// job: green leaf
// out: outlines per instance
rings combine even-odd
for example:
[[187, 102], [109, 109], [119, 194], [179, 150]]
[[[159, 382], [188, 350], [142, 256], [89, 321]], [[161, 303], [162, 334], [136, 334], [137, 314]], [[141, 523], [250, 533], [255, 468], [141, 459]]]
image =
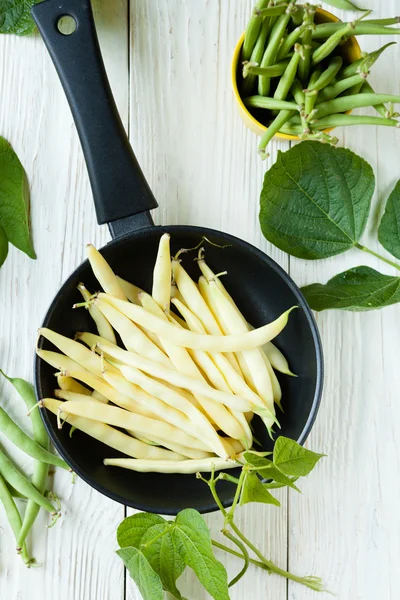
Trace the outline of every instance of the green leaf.
[[347, 10], [351, 10], [366, 11], [366, 9], [361, 8], [357, 6], [352, 2], [348, 0], [325, 0], [325, 3], [338, 9]]
[[229, 600], [227, 573], [223, 565], [214, 556], [212, 549], [210, 534], [208, 527], [201, 515], [195, 509], [185, 509], [179, 513], [176, 519], [173, 534], [174, 539], [179, 552], [187, 566], [193, 569], [199, 580], [208, 593], [216, 600]]
[[245, 477], [241, 493], [240, 502], [240, 506], [253, 502], [271, 504], [279, 507], [280, 503], [264, 486], [255, 472], [248, 472]]
[[378, 232], [378, 239], [382, 246], [394, 256], [400, 260], [400, 180], [399, 180], [389, 197], [386, 206], [385, 211], [380, 224]]
[[8, 241], [5, 233], [3, 229], [0, 224], [0, 268], [2, 264], [3, 264], [7, 257], [8, 253]]
[[0, 33], [9, 33], [19, 35], [26, 35], [32, 33], [35, 29], [35, 24], [31, 15], [31, 9], [33, 5], [38, 3], [41, 0], [0, 0]]
[[243, 455], [247, 463], [257, 468], [261, 468], [269, 466], [274, 463], [264, 455], [272, 455], [272, 453], [260, 453], [252, 451], [246, 451]]
[[276, 440], [274, 448], [274, 464], [284, 475], [299, 477], [308, 475], [313, 469], [319, 460], [325, 455], [316, 453], [309, 450], [300, 445], [292, 439], [281, 436]]
[[121, 548], [133, 546], [134, 547], [139, 548], [143, 537], [147, 531], [149, 529], [155, 525], [165, 524], [169, 523], [159, 515], [148, 513], [138, 513], [128, 517], [122, 521], [117, 530], [117, 539], [118, 543]]
[[157, 539], [146, 548], [146, 544], [150, 542], [159, 535], [163, 533], [166, 523], [152, 526], [143, 536], [141, 544], [141, 548], [144, 555], [154, 570], [160, 577], [164, 590], [167, 591], [179, 600], [182, 600], [182, 596], [176, 586], [176, 581], [184, 571], [186, 565], [178, 550], [175, 538], [170, 532]]
[[266, 174], [260, 200], [260, 223], [264, 236], [272, 243], [282, 250], [294, 256], [305, 259], [319, 259], [339, 254], [354, 246], [359, 240], [365, 228], [375, 185], [374, 173], [370, 165], [350, 150], [324, 145], [318, 142], [306, 141], [295, 146], [285, 153], [279, 151], [277, 161]]
[[268, 480], [272, 480], [280, 485], [280, 487], [289, 487], [299, 492], [301, 492], [299, 488], [297, 487], [292, 479], [280, 471], [274, 466], [270, 466], [265, 468], [257, 471], [264, 479]]
[[134, 547], [127, 547], [117, 551], [117, 553], [123, 561], [131, 577], [135, 582], [144, 600], [163, 600], [163, 592], [161, 580], [141, 551]]
[[24, 170], [16, 154], [10, 145], [4, 138], [0, 137], [0, 224], [4, 230], [9, 242], [27, 254], [30, 258], [36, 258], [30, 237], [29, 222], [29, 188]]
[[365, 311], [388, 306], [400, 302], [400, 278], [382, 274], [367, 266], [361, 266], [350, 269], [335, 276], [325, 284], [312, 284], [302, 288], [305, 299], [313, 310], [320, 311], [328, 309], [337, 309], [353, 311]]

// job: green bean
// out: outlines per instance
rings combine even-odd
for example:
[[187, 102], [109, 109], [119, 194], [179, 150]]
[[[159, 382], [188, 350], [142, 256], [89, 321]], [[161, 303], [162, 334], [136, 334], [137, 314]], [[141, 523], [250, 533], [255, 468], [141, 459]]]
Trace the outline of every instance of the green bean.
[[253, 50], [258, 38], [262, 24], [262, 19], [255, 12], [257, 8], [261, 9], [265, 7], [269, 4], [269, 0], [260, 0], [257, 4], [256, 8], [254, 12], [250, 19], [246, 29], [242, 52], [242, 60], [249, 60], [253, 51]]
[[342, 79], [328, 86], [319, 92], [318, 98], [316, 103], [317, 105], [324, 101], [330, 100], [335, 98], [344, 92], [352, 88], [358, 84], [362, 86], [365, 81], [365, 79], [361, 74], [357, 74], [352, 76], [345, 79]]
[[279, 16], [285, 13], [288, 5], [286, 4], [280, 4], [282, 5], [272, 6], [262, 9], [257, 9], [257, 7], [254, 11], [254, 15], [259, 18], [275, 16]]
[[[20, 532], [22, 523], [20, 514], [4, 479], [0, 473], [0, 501], [3, 505], [10, 525], [16, 539], [17, 541]], [[33, 561], [29, 558], [25, 543], [22, 547], [17, 549], [19, 551], [24, 562], [29, 566]]]
[[294, 113], [294, 111], [288, 110], [281, 110], [280, 112], [274, 120], [269, 126], [264, 133], [261, 139], [258, 147], [258, 151], [263, 160], [269, 155], [266, 152], [266, 148], [268, 144], [273, 137], [290, 118]]
[[15, 488], [6, 482], [7, 487], [10, 493], [13, 498], [17, 498], [23, 500], [27, 500], [26, 496], [23, 496], [25, 495], [19, 493]]
[[297, 110], [297, 106], [294, 102], [282, 101], [272, 98], [256, 95], [254, 95], [243, 99], [244, 104], [248, 107], [260, 108], [270, 110]]
[[[354, 36], [361, 35], [400, 35], [400, 28], [387, 27], [377, 24], [367, 22], [360, 23], [354, 26], [350, 35]], [[351, 25], [351, 23], [328, 23], [317, 25], [312, 34], [312, 39], [325, 39], [337, 32], [342, 25]]]
[[[379, 103], [381, 104], [374, 105], [374, 108], [382, 117], [387, 118], [392, 118], [393, 116], [397, 116], [397, 113], [393, 113], [393, 111], [389, 111], [383, 103]], [[360, 89], [361, 93], [365, 93], [374, 94], [375, 92], [372, 87], [368, 82], [364, 80], [363, 83], [361, 90]]]
[[279, 132], [288, 135], [299, 136], [303, 134], [304, 130], [302, 126], [298, 125], [287, 124], [283, 126], [282, 126]]
[[391, 102], [396, 103], [400, 103], [400, 96], [381, 94], [364, 94], [360, 93], [352, 96], [341, 97], [321, 103], [318, 107], [318, 113], [317, 114], [319, 119], [334, 113], [340, 113], [359, 108], [374, 106], [378, 104]]
[[301, 59], [301, 48], [297, 43], [295, 47], [295, 52], [279, 82], [273, 97], [277, 100], [285, 100], [289, 92], [297, 73], [298, 65]]
[[303, 22], [308, 9], [305, 5], [301, 6], [302, 5], [297, 5], [291, 15], [291, 19], [294, 26], [296, 27], [300, 26]]
[[[250, 58], [250, 64], [254, 63], [258, 64], [261, 62], [265, 49], [266, 42], [270, 31], [270, 20], [266, 19], [263, 23], [256, 43]], [[246, 96], [250, 94], [256, 86], [257, 76], [250, 74], [246, 78], [242, 85], [242, 96]]]
[[397, 17], [378, 19], [368, 19], [366, 22], [370, 24], [375, 24], [384, 26], [388, 26], [400, 23], [400, 16], [395, 16]]
[[343, 59], [339, 56], [332, 57], [332, 59], [328, 67], [321, 74], [317, 80], [311, 83], [308, 87], [308, 91], [317, 91], [319, 92], [328, 86], [333, 80], [339, 72], [341, 68], [343, 63]]
[[40, 493], [32, 484], [13, 464], [0, 449], [0, 473], [18, 492], [33, 500], [54, 516], [58, 514], [51, 502]]
[[[287, 12], [279, 17], [273, 27], [271, 32], [269, 42], [264, 53], [260, 66], [265, 67], [275, 65], [280, 43], [290, 19], [290, 7], [296, 0], [289, 0], [289, 5]], [[266, 96], [268, 95], [270, 88], [270, 78], [263, 76], [259, 78], [258, 90], [259, 95]]]
[[317, 67], [311, 76], [309, 81], [307, 90], [305, 90], [305, 111], [307, 120], [309, 120], [312, 114], [317, 98], [318, 94], [318, 90], [311, 90], [320, 77], [323, 70], [319, 67]]
[[304, 60], [299, 65], [298, 73], [300, 80], [305, 87], [309, 79], [311, 66], [311, 56], [313, 51], [312, 44], [312, 32], [315, 26], [314, 23], [316, 7], [309, 5], [305, 13], [304, 22], [306, 28], [302, 36], [300, 42], [304, 50]]
[[328, 38], [320, 47], [313, 52], [312, 57], [312, 63], [315, 65], [321, 62], [330, 55], [341, 42], [344, 37], [353, 30], [354, 27], [352, 23], [348, 24], [345, 24]]
[[314, 129], [324, 129], [342, 126], [367, 125], [374, 125], [400, 128], [400, 124], [397, 120], [379, 117], [359, 115], [335, 114], [316, 120], [313, 124]]
[[4, 409], [0, 407], [0, 430], [11, 442], [25, 453], [39, 461], [59, 467], [70, 471], [70, 467], [59, 457], [47, 451], [25, 433], [9, 416], [4, 410]]
[[291, 59], [287, 59], [275, 64], [268, 67], [259, 67], [256, 63], [248, 62], [243, 65], [243, 78], [247, 78], [249, 74], [254, 75], [265, 75], [269, 77], [277, 77], [283, 75]]
[[277, 59], [279, 61], [285, 59], [294, 46], [305, 31], [305, 26], [301, 25], [292, 31], [285, 39], [281, 44], [278, 52]]
[[367, 75], [370, 69], [378, 59], [385, 50], [391, 46], [397, 43], [393, 41], [386, 44], [377, 50], [367, 54], [361, 58], [347, 66], [339, 73], [339, 78], [344, 79], [348, 78], [357, 74], [363, 74]]
[[[307, 132], [310, 131], [309, 126], [307, 122], [305, 108], [305, 96], [302, 84], [298, 79], [295, 79], [292, 85], [291, 90], [296, 102], [300, 108], [300, 121], [303, 128], [303, 132]], [[294, 117], [298, 119], [297, 115]]]

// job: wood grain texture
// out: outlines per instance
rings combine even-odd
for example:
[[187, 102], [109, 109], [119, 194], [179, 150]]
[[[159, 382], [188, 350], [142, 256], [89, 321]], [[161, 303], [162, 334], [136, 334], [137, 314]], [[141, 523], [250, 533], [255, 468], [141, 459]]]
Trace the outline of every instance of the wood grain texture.
[[[156, 223], [202, 225], [231, 232], [266, 251], [288, 271], [299, 285], [326, 280], [334, 274], [357, 264], [367, 264], [391, 273], [376, 260], [357, 251], [319, 262], [291, 259], [264, 241], [258, 223], [258, 199], [264, 172], [274, 163], [278, 149], [287, 150], [287, 142], [273, 141], [270, 159], [264, 164], [257, 158], [257, 138], [244, 127], [237, 113], [230, 87], [230, 62], [234, 46], [249, 16], [253, 2], [229, 0], [96, 0], [95, 9], [103, 52], [119, 107], [138, 158], [161, 206], [155, 213]], [[400, 385], [398, 363], [399, 307], [363, 314], [328, 312], [317, 315], [324, 346], [327, 378], [321, 410], [307, 445], [328, 455], [302, 487], [303, 495], [281, 493], [282, 509], [247, 506], [238, 512], [240, 524], [252, 540], [277, 564], [298, 574], [320, 574], [340, 600], [397, 600], [400, 583], [400, 520], [398, 513], [400, 454], [395, 437], [400, 410], [396, 392]], [[38, 261], [33, 262], [14, 249], [0, 271], [0, 366], [13, 375], [31, 378], [32, 351], [38, 326], [55, 291], [84, 256], [84, 245], [90, 241], [100, 246], [109, 239], [106, 229], [97, 226], [85, 166], [73, 122], [56, 75], [39, 37], [23, 39], [0, 37], [0, 133], [12, 143], [26, 168], [32, 188], [32, 221]], [[17, 559], [8, 526], [0, 510], [0, 598], [40, 600], [141, 600], [131, 579], [125, 581], [122, 567], [115, 555], [115, 529], [124, 516], [124, 508], [106, 499], [80, 481], [73, 487], [67, 473], [56, 473], [54, 487], [63, 500], [64, 516], [55, 528], [47, 531], [45, 515], [35, 524], [33, 553], [44, 568], [26, 571]], [[337, 131], [342, 143], [368, 159], [378, 176], [373, 215], [363, 241], [377, 251], [376, 230], [384, 201], [399, 176], [398, 159], [399, 131], [360, 127]], [[231, 590], [231, 600], [308, 600], [319, 597], [314, 592], [251, 568], [245, 578]], [[372, 85], [383, 92], [399, 93], [400, 51], [391, 47], [371, 76]], [[1, 382], [1, 403], [22, 423], [26, 412], [8, 386]], [[189, 600], [206, 600], [193, 574], [187, 572], [179, 583]], [[364, 0], [380, 17], [398, 13], [397, 0]], [[241, 562], [218, 553], [231, 577], [239, 570]], [[215, 513], [206, 518], [214, 536], [220, 538], [221, 518]], [[388, 40], [362, 37], [362, 48], [374, 49]], [[15, 454], [29, 474], [30, 462]]]

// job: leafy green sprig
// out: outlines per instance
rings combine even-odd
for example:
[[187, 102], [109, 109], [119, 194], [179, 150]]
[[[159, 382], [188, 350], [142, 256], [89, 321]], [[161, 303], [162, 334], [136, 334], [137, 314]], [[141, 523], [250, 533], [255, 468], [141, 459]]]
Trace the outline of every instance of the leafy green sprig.
[[[363, 159], [348, 149], [336, 148], [316, 142], [306, 141], [295, 146], [285, 153], [279, 152], [277, 161], [266, 174], [260, 200], [260, 223], [264, 235], [269, 241], [288, 254], [299, 258], [311, 260], [327, 258], [344, 252], [353, 248], [376, 257], [399, 272], [400, 265], [364, 245], [361, 241], [370, 214], [371, 202], [375, 187], [375, 177], [371, 166]], [[325, 284], [315, 283], [302, 288], [302, 292], [312, 309], [319, 311], [327, 309], [341, 309], [355, 311], [362, 311], [385, 307], [400, 302], [400, 275], [385, 275], [367, 266], [357, 266], [335, 276]], [[380, 244], [396, 258], [400, 260], [400, 181], [389, 197], [377, 234]]]
[[[229, 600], [229, 588], [236, 584], [246, 573], [251, 564], [270, 573], [274, 573], [318, 591], [324, 591], [321, 579], [313, 576], [300, 577], [280, 568], [264, 556], [240, 529], [234, 519], [239, 506], [254, 502], [281, 506], [270, 490], [285, 487], [300, 491], [296, 485], [298, 478], [309, 474], [323, 455], [304, 448], [289, 438], [281, 437], [276, 440], [273, 453], [260, 453], [249, 451], [244, 453], [244, 463], [238, 478], [223, 472], [218, 474], [212, 473], [209, 480], [197, 473], [198, 478], [207, 485], [223, 517], [222, 534], [236, 546], [235, 550], [211, 538], [209, 529], [203, 517], [195, 509], [185, 509], [178, 514], [175, 520], [167, 520], [157, 514], [139, 513], [125, 519], [118, 528], [117, 537], [120, 548], [117, 553], [123, 561], [130, 575], [137, 585], [144, 600], [162, 600], [164, 590], [178, 600], [185, 600], [177, 587], [177, 580], [182, 574], [186, 567], [190, 567], [210, 596], [216, 600]], [[243, 569], [229, 582], [225, 568], [214, 555], [213, 547], [243, 559]], [[217, 485], [220, 480], [230, 481], [236, 485], [233, 503], [229, 510], [224, 507], [218, 495]]]

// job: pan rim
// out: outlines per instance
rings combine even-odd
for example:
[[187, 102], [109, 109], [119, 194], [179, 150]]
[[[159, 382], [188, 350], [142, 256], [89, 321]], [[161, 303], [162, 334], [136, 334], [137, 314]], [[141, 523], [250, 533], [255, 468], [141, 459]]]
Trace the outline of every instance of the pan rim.
[[[204, 236], [220, 235], [224, 237], [239, 249], [256, 256], [260, 261], [265, 262], [281, 277], [298, 300], [298, 305], [305, 315], [312, 337], [315, 350], [316, 362], [316, 375], [315, 390], [309, 415], [297, 440], [299, 444], [303, 445], [308, 437], [315, 422], [321, 402], [323, 389], [324, 375], [323, 349], [319, 331], [315, 318], [300, 289], [288, 273], [273, 259], [267, 254], [255, 246], [231, 234], [205, 227], [186, 225], [155, 225], [125, 234], [112, 240], [100, 248], [100, 251], [117, 246], [129, 240], [142, 238], [151, 232], [170, 233], [186, 230]], [[69, 454], [55, 434], [47, 411], [41, 408], [40, 411], [44, 424], [52, 442], [58, 452], [80, 478], [97, 491], [109, 498], [119, 503], [144, 512], [150, 512], [173, 516], [177, 514], [181, 508], [149, 507], [139, 502], [133, 503], [119, 494], [108, 489], [88, 476], [84, 471]], [[47, 310], [42, 323], [42, 327], [46, 326], [52, 315], [62, 290], [75, 278], [77, 271], [84, 268], [88, 261], [86, 259], [72, 272], [62, 284]], [[35, 353], [34, 362], [34, 381], [35, 391], [38, 401], [40, 400], [41, 384], [39, 373], [40, 358]], [[219, 509], [215, 503], [211, 501], [195, 509], [202, 514], [214, 512]], [[221, 502], [226, 509], [233, 503], [233, 493], [231, 498]]]

